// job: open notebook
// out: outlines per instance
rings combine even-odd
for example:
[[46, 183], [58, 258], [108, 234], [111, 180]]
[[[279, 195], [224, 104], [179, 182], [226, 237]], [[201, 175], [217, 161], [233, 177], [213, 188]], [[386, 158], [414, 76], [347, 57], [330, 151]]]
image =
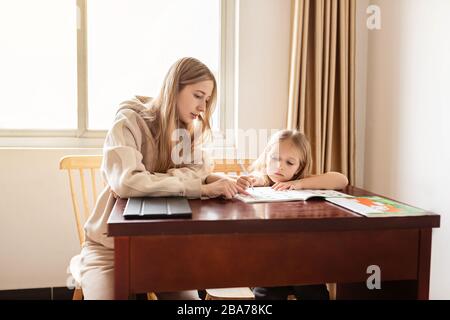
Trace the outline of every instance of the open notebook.
[[311, 198], [317, 197], [324, 198], [335, 198], [350, 197], [352, 196], [333, 190], [294, 190], [278, 191], [274, 190], [270, 187], [255, 187], [254, 189], [250, 188], [246, 190], [250, 195], [249, 196], [240, 194], [236, 195], [235, 198], [247, 203], [258, 203], [279, 202], [298, 201], [307, 200]]

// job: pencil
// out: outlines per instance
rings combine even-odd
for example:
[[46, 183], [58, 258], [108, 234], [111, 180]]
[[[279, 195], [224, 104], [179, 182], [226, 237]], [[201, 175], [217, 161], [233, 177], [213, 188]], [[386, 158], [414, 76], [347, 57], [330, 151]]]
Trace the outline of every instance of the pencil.
[[[246, 176], [250, 175], [250, 174], [246, 169], [242, 163], [240, 163], [239, 166], [241, 167], [242, 171]], [[254, 190], [253, 183], [252, 185], [251, 183], [250, 187], [252, 190], [253, 192]]]

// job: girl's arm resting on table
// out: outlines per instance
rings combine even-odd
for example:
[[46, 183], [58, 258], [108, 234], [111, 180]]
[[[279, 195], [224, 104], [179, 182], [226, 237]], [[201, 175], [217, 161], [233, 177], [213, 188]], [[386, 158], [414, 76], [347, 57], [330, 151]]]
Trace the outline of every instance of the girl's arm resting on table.
[[344, 188], [348, 185], [348, 180], [346, 176], [340, 173], [336, 172], [329, 172], [324, 174], [312, 176], [299, 180], [295, 181], [295, 189], [321, 189], [340, 190]]

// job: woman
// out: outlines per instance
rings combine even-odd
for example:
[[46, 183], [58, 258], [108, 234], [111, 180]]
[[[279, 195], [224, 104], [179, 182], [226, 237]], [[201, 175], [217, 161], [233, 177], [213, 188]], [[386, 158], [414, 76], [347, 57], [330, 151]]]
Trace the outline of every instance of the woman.
[[[107, 135], [103, 152], [102, 175], [107, 185], [98, 199], [93, 213], [85, 224], [86, 240], [81, 252], [81, 284], [85, 299], [114, 299], [114, 248], [113, 239], [106, 236], [107, 228], [107, 221], [117, 197], [124, 198], [150, 196], [183, 196], [191, 198], [224, 196], [231, 199], [237, 192], [245, 192], [235, 181], [210, 174], [210, 165], [202, 154], [200, 161], [195, 158], [187, 163], [178, 158], [191, 159], [185, 155], [199, 154], [195, 149], [201, 147], [202, 138], [208, 137], [210, 133], [210, 121], [216, 98], [217, 85], [214, 76], [204, 64], [193, 58], [182, 58], [169, 69], [159, 94], [155, 99], [140, 97], [122, 103], [116, 115], [114, 123]], [[190, 148], [175, 152], [177, 130], [188, 134]], [[170, 294], [165, 297], [186, 299], [198, 298], [195, 291]], [[199, 137], [201, 141], [195, 141], [194, 137]]]

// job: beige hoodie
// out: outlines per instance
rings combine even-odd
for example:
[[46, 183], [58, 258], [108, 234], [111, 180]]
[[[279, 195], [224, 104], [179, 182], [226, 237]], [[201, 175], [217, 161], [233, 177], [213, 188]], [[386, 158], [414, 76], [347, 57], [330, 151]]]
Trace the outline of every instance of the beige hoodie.
[[143, 118], [142, 111], [146, 109], [151, 99], [146, 97], [137, 97], [132, 100], [126, 101], [121, 104], [112, 127], [108, 132], [103, 149], [103, 160], [101, 168], [102, 176], [107, 185], [98, 198], [93, 212], [84, 226], [87, 239], [101, 244], [109, 248], [114, 248], [113, 239], [106, 236], [107, 230], [107, 221], [114, 205], [115, 199], [111, 190], [121, 198], [149, 196], [182, 196], [192, 198], [201, 198], [201, 186], [211, 171], [211, 164], [203, 152], [203, 165], [188, 165], [182, 168], [171, 169], [166, 173], [152, 173], [157, 153], [155, 138], [157, 136], [156, 127]]

